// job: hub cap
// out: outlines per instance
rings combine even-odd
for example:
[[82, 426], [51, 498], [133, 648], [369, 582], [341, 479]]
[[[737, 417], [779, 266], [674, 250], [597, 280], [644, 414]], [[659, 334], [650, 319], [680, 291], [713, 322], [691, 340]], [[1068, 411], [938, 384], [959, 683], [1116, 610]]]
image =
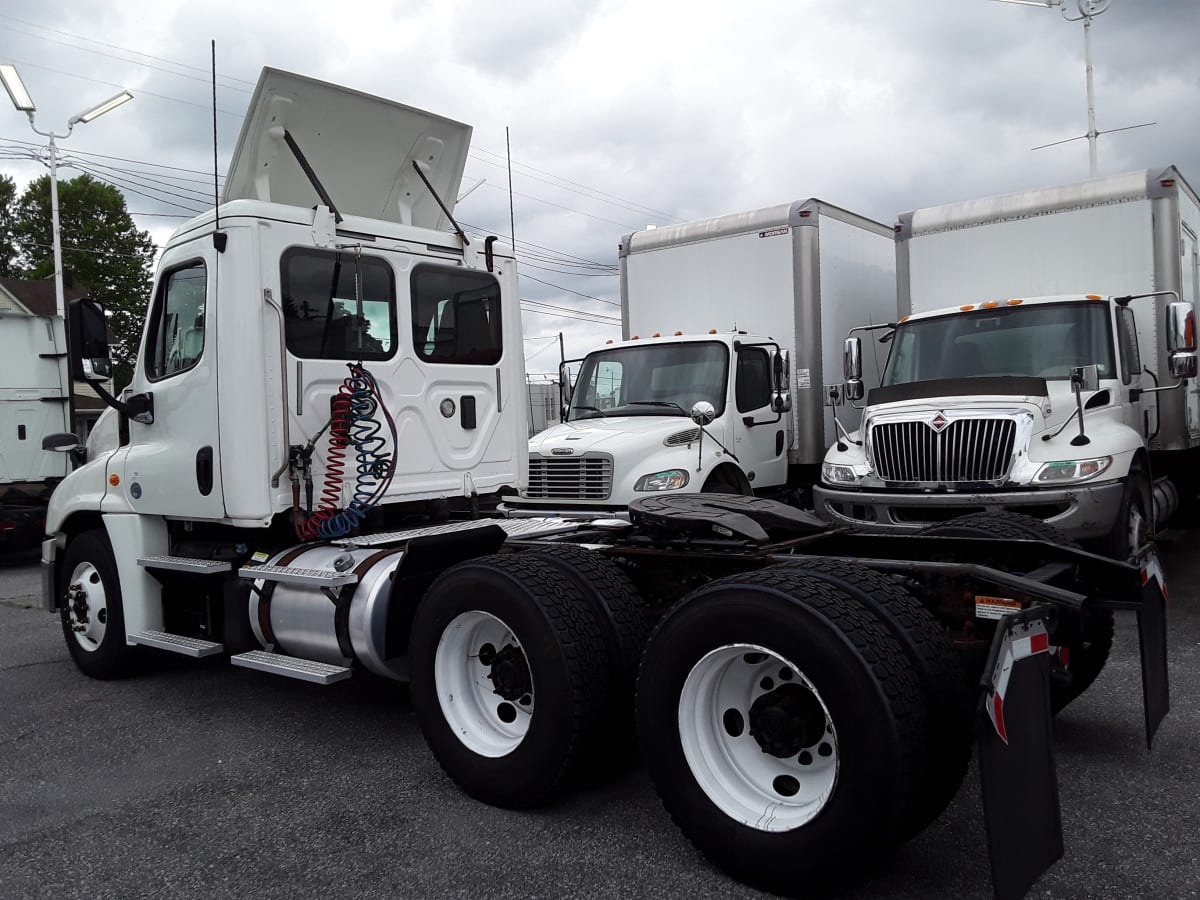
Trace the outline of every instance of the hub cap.
[[832, 794], [837, 778], [839, 759], [837, 735], [822, 698], [802, 672], [785, 658], [761, 646], [735, 643], [713, 650], [696, 663], [685, 681], [679, 702], [678, 721], [683, 753], [696, 782], [714, 804], [733, 819], [758, 830], [776, 832], [791, 830], [807, 824], [821, 811]]
[[105, 635], [107, 619], [106, 594], [100, 574], [91, 562], [81, 562], [73, 571], [67, 587], [66, 600], [70, 623], [75, 639], [83, 649], [93, 653], [98, 649]]
[[534, 708], [534, 685], [527, 658], [513, 631], [501, 619], [482, 611], [468, 611], [451, 621], [442, 634], [434, 659], [435, 688], [444, 718], [459, 740], [470, 750], [485, 757], [498, 758], [512, 752], [521, 742], [528, 731]]

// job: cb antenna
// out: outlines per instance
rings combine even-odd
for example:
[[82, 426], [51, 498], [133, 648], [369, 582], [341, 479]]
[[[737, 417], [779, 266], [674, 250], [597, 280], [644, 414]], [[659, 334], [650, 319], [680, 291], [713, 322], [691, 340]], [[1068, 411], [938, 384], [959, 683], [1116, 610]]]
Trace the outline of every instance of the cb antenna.
[[220, 232], [219, 208], [220, 202], [218, 182], [218, 144], [217, 121], [217, 91], [215, 47], [215, 39], [211, 39], [212, 107], [213, 158], [214, 162], [213, 173], [215, 228], [213, 236], [213, 243], [216, 250], [223, 253], [227, 243], [227, 236]]

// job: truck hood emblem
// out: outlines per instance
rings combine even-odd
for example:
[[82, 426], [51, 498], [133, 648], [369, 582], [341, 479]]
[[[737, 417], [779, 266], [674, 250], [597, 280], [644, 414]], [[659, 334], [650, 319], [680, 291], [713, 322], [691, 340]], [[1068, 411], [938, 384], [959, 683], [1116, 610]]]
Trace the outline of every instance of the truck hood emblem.
[[571, 455], [574, 453], [574, 448], [566, 447], [556, 447], [551, 450], [551, 454], [560, 456]]
[[927, 424], [937, 433], [940, 433], [946, 429], [951, 422], [946, 418], [942, 412], [938, 412]]

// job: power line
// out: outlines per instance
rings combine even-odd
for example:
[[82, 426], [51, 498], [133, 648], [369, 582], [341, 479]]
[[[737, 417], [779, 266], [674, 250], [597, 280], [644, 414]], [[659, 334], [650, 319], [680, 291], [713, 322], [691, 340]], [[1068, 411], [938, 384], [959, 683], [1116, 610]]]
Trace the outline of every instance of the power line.
[[[70, 33], [59, 29], [0, 13], [0, 18], [5, 18], [35, 28], [51, 32], [86, 42], [119, 50], [196, 71], [206, 75], [210, 74], [206, 68], [199, 67], [125, 47]], [[253, 82], [231, 76], [221, 75], [220, 77], [254, 86]]]
[[[140, 165], [204, 175], [211, 179], [212, 172], [203, 170], [174, 166], [127, 158], [78, 150], [73, 147], [69, 150], [72, 154], [130, 163]], [[33, 147], [44, 147], [44, 144], [30, 141], [0, 136], [0, 140], [4, 140]], [[225, 176], [217, 176], [223, 179]], [[206, 179], [204, 183], [208, 183]]]
[[607, 300], [583, 293], [555, 284], [542, 280], [530, 275], [521, 274], [520, 278], [526, 278], [551, 287], [560, 290], [588, 299], [615, 306], [620, 306], [620, 302]]
[[619, 327], [620, 322], [605, 322], [581, 317], [565, 313], [557, 313], [524, 307], [522, 312], [528, 312], [532, 314], [539, 314], [558, 318], [575, 319], [592, 324], [597, 324], [609, 327]]
[[[210, 79], [172, 70], [134, 59], [130, 59], [70, 43], [9, 26], [8, 30], [12, 32], [89, 53], [177, 76], [182, 78], [186, 78], [208, 84]], [[223, 84], [219, 86], [228, 90], [232, 90], [247, 94], [252, 93], [242, 88]], [[127, 52], [154, 58], [146, 54], [142, 54], [137, 51], [118, 48]], [[6, 15], [3, 17], [15, 21], [22, 21]], [[174, 65], [186, 65], [178, 63], [170, 63]], [[56, 31], [54, 28], [46, 30]]]

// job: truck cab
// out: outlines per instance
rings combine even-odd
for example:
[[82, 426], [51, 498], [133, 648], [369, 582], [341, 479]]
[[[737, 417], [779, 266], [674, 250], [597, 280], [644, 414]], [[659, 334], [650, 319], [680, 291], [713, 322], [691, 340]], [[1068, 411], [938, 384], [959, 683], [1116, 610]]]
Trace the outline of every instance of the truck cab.
[[542, 515], [550, 511], [566, 514], [620, 513], [637, 497], [667, 493], [729, 492], [752, 495], [757, 489], [782, 486], [787, 480], [787, 436], [790, 417], [785, 356], [772, 338], [741, 333], [713, 333], [699, 335], [647, 336], [608, 344], [586, 355], [564, 406], [563, 422], [537, 434], [529, 441], [529, 483], [520, 496], [506, 501], [511, 512]]
[[[1157, 391], [1175, 389], [1171, 375], [1155, 381], [1143, 366], [1141, 345], [1153, 345], [1158, 312], [1164, 312], [1173, 376], [1188, 374], [1194, 355], [1190, 303], [1161, 303], [1159, 296], [1115, 297], [1090, 294], [992, 300], [909, 315], [883, 337], [890, 347], [880, 386], [867, 394], [861, 428], [831, 447], [822, 466], [822, 483], [815, 491], [817, 513], [830, 521], [869, 531], [911, 532], [958, 515], [983, 510], [1006, 510], [1040, 517], [1076, 539], [1106, 542], [1114, 552], [1150, 533], [1169, 513], [1175, 500], [1164, 486], [1155, 491], [1147, 445], [1155, 430]], [[847, 343], [848, 394], [861, 396], [861, 385], [856, 390], [853, 357], [861, 350], [855, 337]]]

